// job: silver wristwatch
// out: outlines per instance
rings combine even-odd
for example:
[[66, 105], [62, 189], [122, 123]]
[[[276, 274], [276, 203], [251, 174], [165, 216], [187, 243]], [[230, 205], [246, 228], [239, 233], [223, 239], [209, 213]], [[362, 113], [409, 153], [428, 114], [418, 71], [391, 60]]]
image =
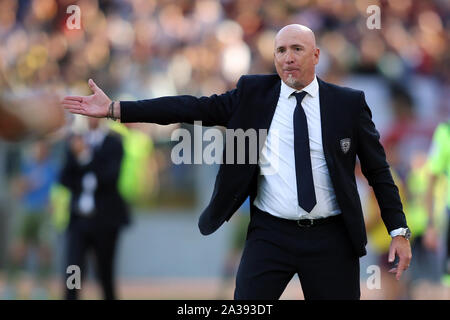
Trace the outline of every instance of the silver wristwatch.
[[407, 240], [409, 240], [411, 237], [411, 232], [409, 228], [403, 228], [400, 230], [399, 231], [398, 235], [402, 236]]

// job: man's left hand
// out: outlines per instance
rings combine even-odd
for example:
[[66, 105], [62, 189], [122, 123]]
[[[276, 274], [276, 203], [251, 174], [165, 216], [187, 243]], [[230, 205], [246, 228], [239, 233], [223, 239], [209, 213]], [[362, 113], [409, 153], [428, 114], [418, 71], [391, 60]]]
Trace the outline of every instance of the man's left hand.
[[397, 265], [388, 272], [392, 273], [396, 273], [396, 279], [399, 280], [403, 272], [409, 267], [412, 256], [411, 251], [410, 242], [402, 236], [397, 236], [392, 239], [390, 246], [389, 253], [389, 263], [394, 262], [396, 254], [399, 258], [399, 261]]

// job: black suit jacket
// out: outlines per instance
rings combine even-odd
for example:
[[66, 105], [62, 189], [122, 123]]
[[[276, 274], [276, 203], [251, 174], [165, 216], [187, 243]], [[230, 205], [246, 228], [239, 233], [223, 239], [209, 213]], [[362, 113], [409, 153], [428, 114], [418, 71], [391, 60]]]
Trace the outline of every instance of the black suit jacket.
[[[331, 84], [318, 79], [323, 146], [325, 157], [338, 203], [355, 250], [359, 256], [365, 255], [367, 239], [360, 199], [358, 195], [354, 171], [356, 156], [359, 157], [363, 173], [374, 190], [381, 212], [381, 216], [388, 231], [407, 226], [400, 199], [398, 189], [393, 181], [383, 148], [379, 141], [380, 137], [371, 118], [371, 112], [366, 103], [364, 92]], [[278, 75], [252, 75], [241, 77], [235, 89], [220, 95], [198, 98], [190, 96], [164, 97], [133, 102], [121, 101], [121, 121], [126, 122], [151, 122], [161, 124], [201, 121], [206, 126], [218, 125], [233, 129], [269, 129], [279, 97], [281, 82]], [[224, 221], [228, 221], [249, 195], [251, 204], [256, 196], [259, 165], [250, 163], [248, 143], [246, 147], [247, 163], [241, 164], [221, 164], [216, 180], [211, 200], [199, 219], [199, 227], [202, 234], [207, 235], [218, 229]], [[351, 138], [350, 149], [345, 154], [342, 150], [340, 141], [346, 138]], [[258, 136], [258, 158], [265, 139]], [[226, 147], [223, 155], [225, 160]]]
[[69, 228], [73, 226], [75, 221], [83, 218], [78, 213], [78, 203], [82, 190], [82, 178], [86, 173], [91, 172], [96, 176], [97, 182], [97, 187], [94, 194], [95, 208], [95, 214], [89, 218], [93, 227], [115, 229], [129, 222], [129, 208], [117, 188], [122, 159], [124, 154], [122, 144], [120, 137], [113, 133], [108, 133], [105, 138], [102, 144], [95, 149], [93, 153], [92, 159], [89, 163], [82, 165], [77, 161], [72, 151], [68, 147], [66, 153], [66, 161], [60, 176], [60, 182], [71, 191], [70, 215]]

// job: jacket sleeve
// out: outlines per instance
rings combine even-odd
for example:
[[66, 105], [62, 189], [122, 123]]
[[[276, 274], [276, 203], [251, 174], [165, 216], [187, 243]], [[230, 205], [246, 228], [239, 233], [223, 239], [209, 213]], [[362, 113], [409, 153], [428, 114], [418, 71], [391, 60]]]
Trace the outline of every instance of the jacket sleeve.
[[358, 140], [357, 147], [357, 154], [361, 164], [361, 169], [369, 184], [373, 189], [381, 212], [381, 216], [388, 232], [401, 227], [407, 227], [406, 219], [403, 210], [402, 204], [400, 200], [399, 191], [393, 180], [386, 158], [385, 151], [379, 140], [380, 136], [372, 120], [372, 114], [366, 102], [365, 97], [363, 92], [361, 92], [360, 99], [360, 110], [359, 119], [357, 127]]
[[192, 124], [196, 121], [202, 121], [202, 125], [207, 126], [226, 126], [229, 120], [236, 109], [239, 103], [242, 88], [243, 76], [238, 81], [236, 88], [220, 95], [215, 94], [209, 97], [197, 97], [186, 95], [162, 97], [153, 99], [134, 101], [120, 101], [121, 122], [146, 122], [155, 123], [163, 125], [182, 122]]

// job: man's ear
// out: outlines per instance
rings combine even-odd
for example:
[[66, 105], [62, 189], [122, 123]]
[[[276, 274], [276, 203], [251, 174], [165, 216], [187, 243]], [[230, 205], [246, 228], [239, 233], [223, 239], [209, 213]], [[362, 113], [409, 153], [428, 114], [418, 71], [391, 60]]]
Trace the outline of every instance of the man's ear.
[[318, 64], [319, 60], [320, 53], [320, 49], [318, 48], [316, 48], [314, 54], [315, 60], [315, 64]]

